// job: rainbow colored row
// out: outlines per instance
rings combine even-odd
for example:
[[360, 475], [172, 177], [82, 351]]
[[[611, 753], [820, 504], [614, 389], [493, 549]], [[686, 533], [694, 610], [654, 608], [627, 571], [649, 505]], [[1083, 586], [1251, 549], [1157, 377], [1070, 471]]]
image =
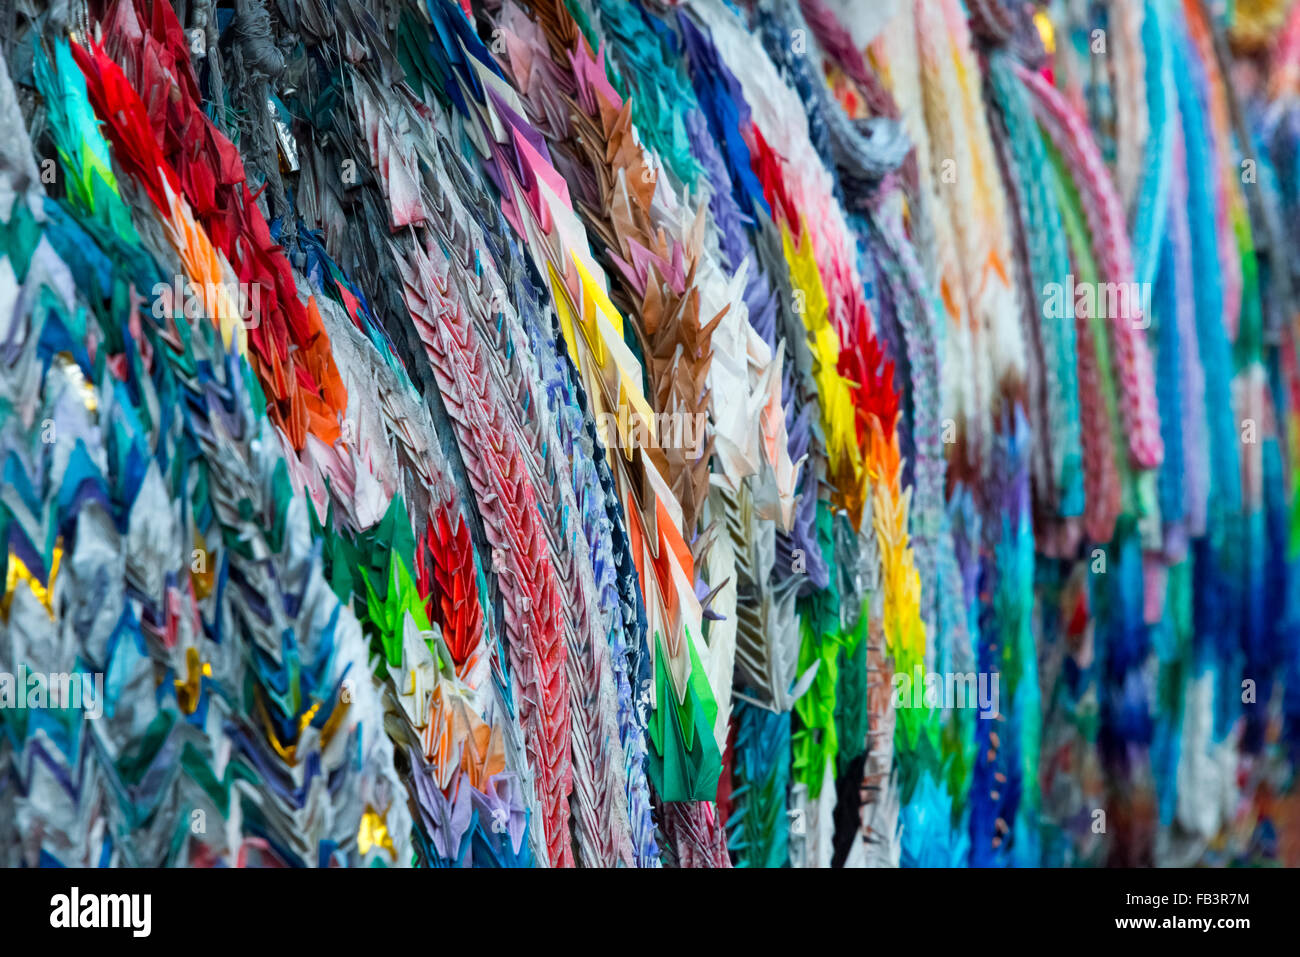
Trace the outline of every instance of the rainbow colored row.
[[166, 0], [110, 0], [22, 14], [0, 80], [0, 533], [6, 541], [0, 609], [0, 863], [123, 866], [1050, 866], [1300, 862], [1300, 809], [1292, 788], [1300, 725], [1299, 301], [1300, 4], [1266, 0], [1213, 17], [1201, 0], [1014, 3], [1001, 0], [685, 0], [195, 3], [183, 24]]

